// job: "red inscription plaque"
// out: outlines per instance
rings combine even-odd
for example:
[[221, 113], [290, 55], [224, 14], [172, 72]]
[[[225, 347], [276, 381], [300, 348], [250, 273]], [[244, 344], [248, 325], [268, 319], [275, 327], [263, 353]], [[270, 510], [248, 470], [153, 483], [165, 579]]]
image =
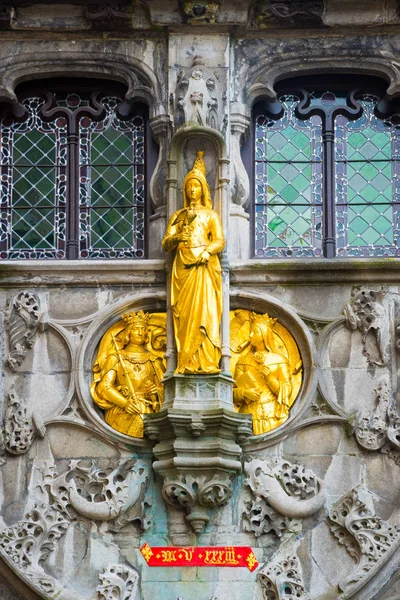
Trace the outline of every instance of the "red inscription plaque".
[[167, 546], [159, 547], [151, 547], [145, 542], [140, 550], [148, 565], [152, 567], [161, 566], [177, 567], [194, 566], [205, 567], [209, 566], [228, 567], [247, 567], [252, 573], [259, 564], [253, 552], [251, 547], [240, 546], [236, 547], [231, 546], [211, 547], [171, 547]]

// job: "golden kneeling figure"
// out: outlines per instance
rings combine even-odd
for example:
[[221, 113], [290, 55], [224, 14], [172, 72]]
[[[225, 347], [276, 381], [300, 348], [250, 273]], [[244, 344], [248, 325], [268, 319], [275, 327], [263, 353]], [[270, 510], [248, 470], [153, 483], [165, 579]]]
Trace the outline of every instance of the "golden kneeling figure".
[[239, 309], [235, 314], [231, 322], [231, 340], [232, 352], [236, 354], [233, 359], [234, 366], [232, 370], [235, 382], [234, 393], [234, 402], [238, 412], [251, 414], [253, 418], [253, 431], [255, 435], [267, 432], [274, 429], [286, 421], [289, 415], [289, 410], [293, 403], [300, 388], [302, 377], [301, 361], [297, 346], [288, 331], [267, 314], [262, 315]]
[[161, 383], [165, 369], [163, 355], [165, 348], [165, 315], [147, 315], [142, 311], [126, 315], [103, 336], [94, 367], [94, 380], [91, 386], [91, 394], [96, 404], [105, 411], [105, 420], [113, 429], [130, 436], [143, 438], [144, 434], [143, 414], [159, 412], [163, 398], [163, 387]]

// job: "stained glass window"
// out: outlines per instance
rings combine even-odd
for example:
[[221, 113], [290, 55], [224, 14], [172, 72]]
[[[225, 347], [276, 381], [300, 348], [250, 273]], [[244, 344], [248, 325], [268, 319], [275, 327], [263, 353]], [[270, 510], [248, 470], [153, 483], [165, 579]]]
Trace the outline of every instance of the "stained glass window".
[[337, 252], [339, 256], [396, 256], [400, 254], [398, 246], [399, 235], [400, 167], [400, 131], [391, 121], [378, 119], [373, 113], [377, 98], [365, 96], [361, 100], [363, 112], [360, 118], [352, 122], [340, 115], [336, 121], [335, 136], [337, 243]]
[[314, 91], [302, 89], [298, 92], [282, 93], [278, 98], [282, 111], [278, 118], [266, 110], [255, 119], [255, 158], [254, 251], [256, 257], [293, 257], [346, 256], [355, 257], [400, 256], [399, 242], [400, 170], [400, 132], [398, 115], [378, 117], [376, 108], [381, 96], [356, 90], [345, 92], [325, 90]]
[[322, 153], [321, 120], [319, 116], [312, 116], [309, 120], [301, 121], [296, 117], [294, 111], [299, 99], [293, 96], [285, 96], [280, 99], [284, 108], [284, 116], [276, 121], [264, 116], [258, 116], [256, 123], [255, 210], [255, 255], [263, 257], [284, 257], [321, 256], [322, 196]]
[[5, 117], [1, 122], [1, 206], [0, 257], [9, 259], [38, 258], [141, 258], [145, 255], [146, 176], [145, 169], [145, 116], [131, 110], [127, 118], [119, 117], [118, 108], [124, 100], [119, 96], [100, 94], [100, 104], [91, 102], [93, 94], [56, 92], [50, 96], [28, 96], [22, 103], [26, 110], [26, 116], [21, 123]]
[[45, 100], [33, 96], [24, 102], [28, 117], [24, 122], [1, 126], [1, 211], [0, 254], [1, 258], [19, 259], [24, 258], [65, 258], [66, 210], [66, 173], [67, 163], [66, 140], [66, 122], [62, 118], [50, 123], [44, 123], [39, 114]]

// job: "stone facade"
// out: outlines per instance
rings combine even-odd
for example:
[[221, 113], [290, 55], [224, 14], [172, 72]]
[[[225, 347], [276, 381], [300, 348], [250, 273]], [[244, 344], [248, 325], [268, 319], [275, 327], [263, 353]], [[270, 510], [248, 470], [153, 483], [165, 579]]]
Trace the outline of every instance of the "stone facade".
[[[317, 600], [397, 600], [400, 596], [398, 573], [400, 558], [400, 416], [397, 396], [399, 371], [400, 259], [252, 259], [249, 208], [252, 201], [248, 170], [240, 152], [250, 132], [252, 104], [263, 98], [274, 99], [274, 84], [285, 77], [338, 72], [382, 76], [387, 82], [389, 99], [400, 94], [400, 9], [397, 1], [286, 0], [211, 2], [181, 2], [177, 0], [137, 0], [131, 3], [62, 4], [24, 2], [0, 6], [0, 102], [15, 102], [15, 87], [22, 81], [62, 76], [97, 77], [126, 82], [128, 99], [147, 103], [151, 128], [159, 153], [150, 184], [151, 205], [149, 259], [133, 261], [3, 261], [0, 265], [0, 335], [2, 422], [0, 482], [0, 597], [5, 599], [118, 600], [276, 600], [299, 598]], [[222, 257], [225, 302], [222, 340], [228, 357], [227, 310], [242, 308], [275, 316], [295, 337], [302, 359], [305, 379], [288, 421], [270, 433], [252, 437], [248, 421], [233, 411], [230, 377], [221, 375], [207, 392], [198, 384], [167, 382], [166, 410], [147, 422], [145, 439], [132, 439], [110, 428], [94, 405], [89, 390], [93, 363], [101, 336], [126, 311], [165, 312], [170, 265], [160, 247], [168, 216], [181, 206], [182, 181], [200, 147], [204, 150], [214, 206], [221, 216], [228, 245]], [[139, 551], [144, 542], [154, 546], [251, 546], [259, 563], [258, 569], [149, 567]]]

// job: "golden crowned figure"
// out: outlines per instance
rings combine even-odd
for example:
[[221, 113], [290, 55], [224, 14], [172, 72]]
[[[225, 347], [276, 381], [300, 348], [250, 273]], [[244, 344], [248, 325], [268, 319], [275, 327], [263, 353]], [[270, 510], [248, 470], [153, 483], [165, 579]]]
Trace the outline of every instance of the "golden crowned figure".
[[225, 242], [219, 215], [213, 210], [209, 186], [206, 179], [206, 171], [204, 161], [204, 152], [199, 151], [192, 170], [185, 177], [183, 186], [184, 208], [174, 213], [169, 222], [162, 244], [165, 251], [176, 251], [173, 265], [171, 285], [171, 301], [178, 358], [176, 373], [185, 374], [207, 374], [218, 373], [221, 354], [220, 325], [222, 310], [222, 287], [221, 268], [218, 254], [223, 250]]
[[94, 367], [94, 380], [91, 386], [91, 394], [96, 404], [105, 411], [105, 421], [113, 428], [124, 434], [135, 437], [143, 437], [144, 429], [143, 414], [159, 412], [163, 398], [163, 387], [161, 383], [165, 369], [163, 355], [165, 348], [165, 315], [151, 315], [141, 311], [136, 313], [124, 314], [121, 320], [108, 330], [102, 338]]
[[257, 435], [274, 429], [286, 421], [289, 415], [289, 411], [300, 389], [302, 378], [302, 364], [297, 346], [292, 336], [276, 319], [266, 314], [259, 314], [245, 310], [236, 310], [231, 321], [231, 347], [233, 354], [231, 364], [235, 382], [234, 393], [234, 402], [238, 412], [251, 414], [253, 418], [253, 433]]

